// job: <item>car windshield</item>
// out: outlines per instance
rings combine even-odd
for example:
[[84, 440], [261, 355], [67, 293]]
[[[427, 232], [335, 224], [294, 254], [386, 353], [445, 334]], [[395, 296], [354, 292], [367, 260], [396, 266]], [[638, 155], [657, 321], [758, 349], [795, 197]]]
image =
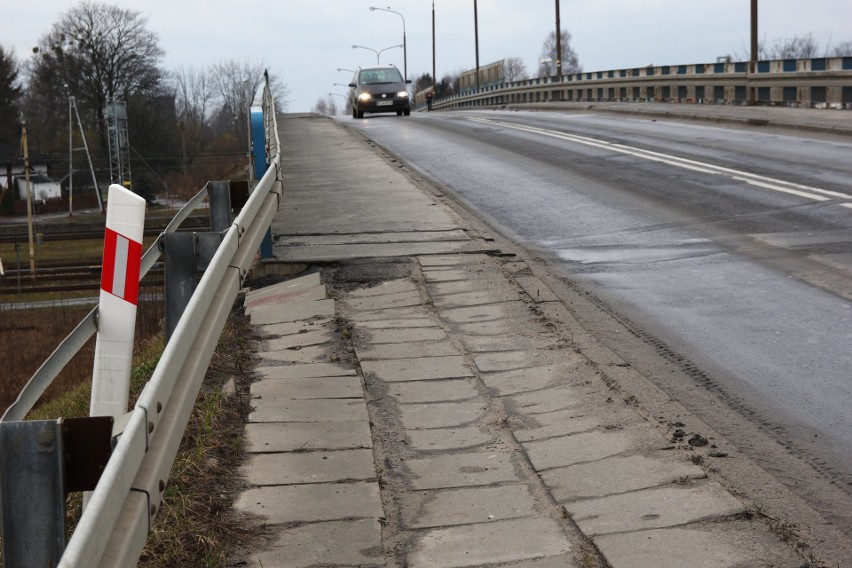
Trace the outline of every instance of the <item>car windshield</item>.
[[402, 82], [401, 76], [398, 70], [394, 68], [389, 68], [385, 69], [371, 69], [360, 71], [360, 84], [371, 84], [394, 83]]

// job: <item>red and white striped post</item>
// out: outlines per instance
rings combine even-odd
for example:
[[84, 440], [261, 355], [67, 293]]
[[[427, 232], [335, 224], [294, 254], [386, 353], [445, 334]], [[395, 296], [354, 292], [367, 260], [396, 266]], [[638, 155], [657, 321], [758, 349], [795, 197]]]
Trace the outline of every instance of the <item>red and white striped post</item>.
[[127, 412], [138, 294], [146, 200], [121, 186], [114, 184], [109, 187], [98, 321], [90, 410], [90, 416], [110, 416], [117, 418]]

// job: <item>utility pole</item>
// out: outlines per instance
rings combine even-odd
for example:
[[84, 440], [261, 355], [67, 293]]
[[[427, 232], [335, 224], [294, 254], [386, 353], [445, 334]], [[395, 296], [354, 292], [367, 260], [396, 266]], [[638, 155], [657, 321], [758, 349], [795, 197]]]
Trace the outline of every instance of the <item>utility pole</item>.
[[[754, 80], [757, 70], [757, 61], [759, 57], [758, 26], [758, 0], [751, 0], [751, 56], [749, 66], [749, 75], [751, 80]], [[756, 104], [756, 88], [752, 84], [749, 88], [749, 99], [748, 104], [752, 106]]]
[[71, 97], [69, 96], [68, 106], [69, 124], [69, 204], [68, 202], [69, 207], [68, 211], [69, 213], [69, 217], [73, 217], [73, 116], [72, 114], [73, 110]]
[[479, 52], [478, 29], [478, 21], [477, 0], [474, 0], [474, 10], [475, 32], [475, 40], [476, 62], [476, 88], [478, 92], [480, 89], [480, 73]]
[[437, 89], [436, 66], [436, 55], [435, 28], [435, 5], [433, 0], [432, 5], [432, 55], [433, 63], [432, 67], [433, 85], [433, 96], [437, 96]]
[[555, 0], [556, 30], [556, 54], [555, 58], [556, 64], [556, 77], [558, 78], [562, 76], [562, 63], [561, 56], [562, 54], [561, 37], [560, 8], [560, 0]]
[[29, 253], [31, 278], [34, 282], [36, 277], [35, 257], [33, 233], [33, 212], [32, 195], [30, 179], [30, 167], [27, 138], [26, 123], [22, 120], [22, 133], [21, 144], [23, 149], [26, 195], [28, 226]]

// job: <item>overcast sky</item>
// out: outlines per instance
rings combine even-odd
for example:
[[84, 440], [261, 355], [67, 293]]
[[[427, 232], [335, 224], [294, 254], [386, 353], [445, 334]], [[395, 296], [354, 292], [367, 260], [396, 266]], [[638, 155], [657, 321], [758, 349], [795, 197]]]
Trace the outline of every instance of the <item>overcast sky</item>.
[[[149, 29], [157, 34], [165, 54], [162, 64], [168, 69], [189, 66], [202, 67], [228, 59], [262, 60], [290, 86], [289, 111], [309, 111], [320, 97], [327, 97], [329, 92], [345, 93], [347, 88], [332, 83], [348, 83], [352, 74], [335, 70], [376, 64], [375, 53], [350, 47], [355, 43], [378, 50], [402, 43], [403, 19], [395, 14], [369, 10], [370, 6], [388, 7], [378, 0], [281, 0], [242, 2], [219, 0], [115, 0], [109, 3], [141, 11], [148, 19]], [[586, 72], [649, 65], [665, 65], [714, 62], [717, 56], [747, 53], [750, 29], [750, 0], [561, 0], [561, 25], [573, 35], [572, 43]], [[545, 36], [555, 28], [555, 0], [478, 0], [480, 65], [508, 57], [521, 57], [531, 72], [536, 70]], [[759, 29], [762, 40], [812, 33], [822, 47], [852, 40], [852, 0], [762, 0], [760, 7]], [[473, 0], [435, 0], [437, 76], [475, 67]], [[20, 59], [28, 58], [35, 43], [76, 2], [68, 0], [4, 0], [0, 15], [0, 44], [13, 48]], [[389, 7], [404, 16], [410, 78], [432, 70], [432, 0], [393, 0]], [[381, 62], [403, 67], [403, 49], [392, 49], [382, 53]]]

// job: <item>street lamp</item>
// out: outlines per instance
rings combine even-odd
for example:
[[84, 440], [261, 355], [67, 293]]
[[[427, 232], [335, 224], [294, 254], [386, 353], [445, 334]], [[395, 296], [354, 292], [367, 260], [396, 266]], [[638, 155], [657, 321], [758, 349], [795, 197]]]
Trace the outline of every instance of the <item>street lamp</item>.
[[355, 70], [344, 68], [337, 68], [337, 71], [340, 72], [347, 72], [354, 73], [355, 71]]
[[371, 6], [369, 11], [382, 11], [399, 15], [401, 17], [403, 25], [403, 38], [404, 60], [404, 79], [407, 80], [408, 79], [407, 72], [407, 50], [405, 18], [400, 12], [390, 9], [390, 7], [384, 8], [377, 7]]
[[380, 54], [390, 49], [396, 48], [400, 48], [404, 47], [402, 44], [390, 46], [377, 51], [377, 50], [367, 47], [359, 45], [354, 45], [353, 43], [352, 48], [354, 49], [359, 48], [367, 50], [372, 52], [376, 54], [377, 60], [377, 65], [380, 65]]

